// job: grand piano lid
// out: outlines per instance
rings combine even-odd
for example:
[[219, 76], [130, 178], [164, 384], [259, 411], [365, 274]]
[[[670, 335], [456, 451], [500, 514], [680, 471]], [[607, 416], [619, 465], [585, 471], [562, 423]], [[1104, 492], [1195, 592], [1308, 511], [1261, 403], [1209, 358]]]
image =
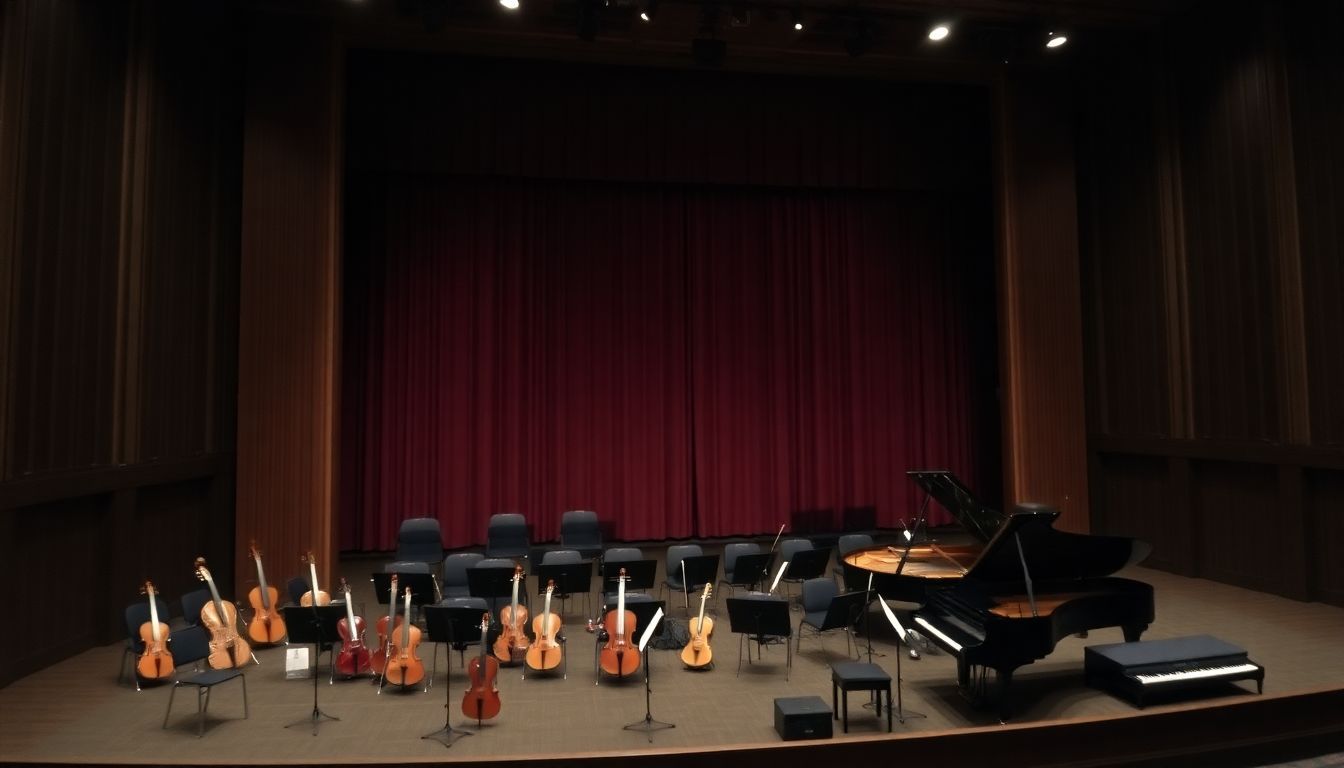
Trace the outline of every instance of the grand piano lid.
[[[1085, 578], [1101, 578], [1112, 574], [1134, 561], [1136, 540], [1122, 537], [1077, 534], [1055, 530], [1052, 525], [1059, 515], [1057, 510], [1042, 504], [1021, 504], [1010, 514], [966, 574], [966, 578], [990, 583], [1020, 582], [1024, 579], [1022, 561], [1024, 556], [1032, 580], [1039, 582]], [[1016, 538], [1021, 540], [1023, 555], [1019, 556]]]
[[1004, 515], [998, 511], [985, 506], [954, 474], [946, 470], [910, 470], [905, 473], [920, 487], [953, 515], [966, 530], [982, 542], [990, 542], [1004, 522]]

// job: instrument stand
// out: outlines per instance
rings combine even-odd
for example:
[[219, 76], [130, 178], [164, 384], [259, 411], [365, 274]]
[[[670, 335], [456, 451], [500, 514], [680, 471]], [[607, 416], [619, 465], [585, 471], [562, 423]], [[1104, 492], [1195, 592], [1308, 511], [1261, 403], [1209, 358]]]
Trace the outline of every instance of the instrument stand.
[[444, 684], [445, 692], [445, 719], [444, 726], [437, 731], [421, 736], [421, 739], [433, 739], [439, 741], [446, 747], [451, 747], [458, 737], [475, 735], [472, 732], [455, 728], [451, 724], [451, 696], [450, 692], [451, 666], [449, 664], [449, 671]]
[[309, 716], [287, 724], [286, 728], [311, 723], [313, 736], [317, 736], [319, 725], [325, 720], [340, 721], [339, 717], [330, 715], [321, 710], [318, 703], [318, 673], [321, 648], [327, 646], [334, 666], [334, 644], [339, 638], [336, 626], [338, 621], [346, 616], [344, 605], [313, 606], [306, 608], [291, 606], [284, 608], [285, 618], [291, 641], [303, 644], [312, 644], [314, 649], [313, 668], [313, 709]]
[[676, 728], [675, 724], [654, 719], [651, 714], [650, 662], [647, 648], [644, 654], [645, 689], [646, 695], [646, 713], [643, 719], [623, 726], [624, 730], [645, 731], [649, 742], [652, 743], [652, 733], [657, 730]]
[[[448, 660], [445, 684], [445, 720], [443, 728], [431, 733], [423, 735], [421, 739], [435, 739], [448, 748], [460, 737], [474, 735], [473, 732], [455, 728], [451, 724], [452, 705], [450, 692], [451, 670], [451, 652], [453, 644], [460, 639], [465, 642], [474, 629], [479, 641], [479, 625], [481, 610], [473, 607], [427, 605], [422, 609], [430, 641], [437, 643], [441, 641], [448, 646]], [[434, 656], [437, 660], [437, 644]]]

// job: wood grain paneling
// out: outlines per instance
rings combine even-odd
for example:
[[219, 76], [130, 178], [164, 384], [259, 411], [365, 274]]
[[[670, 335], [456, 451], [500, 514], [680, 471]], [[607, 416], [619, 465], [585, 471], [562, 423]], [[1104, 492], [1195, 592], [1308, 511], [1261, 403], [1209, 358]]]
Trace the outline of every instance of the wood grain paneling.
[[1253, 589], [1283, 594], [1288, 591], [1288, 579], [1283, 570], [1292, 567], [1302, 567], [1301, 563], [1288, 563], [1273, 554], [1284, 551], [1284, 516], [1300, 514], [1300, 510], [1285, 509], [1278, 504], [1278, 479], [1273, 467], [1226, 463], [1196, 462], [1192, 472], [1192, 504], [1197, 526], [1196, 575]]
[[1344, 471], [1319, 470], [1304, 472], [1302, 508], [1306, 519], [1304, 534], [1306, 539], [1306, 553], [1310, 570], [1310, 591], [1313, 598], [1336, 605], [1344, 605]]
[[1189, 570], [1192, 564], [1183, 561], [1184, 554], [1189, 551], [1189, 531], [1183, 511], [1171, 503], [1174, 494], [1167, 460], [1160, 457], [1110, 456], [1104, 455], [1099, 458], [1092, 491], [1093, 533], [1130, 536], [1149, 542], [1154, 549], [1144, 565], [1174, 572]]
[[339, 301], [338, 204], [338, 47], [329, 30], [305, 21], [275, 18], [254, 26], [249, 51], [243, 182], [244, 197], [240, 291], [236, 544], [241, 554], [254, 537], [275, 561], [311, 549], [317, 553], [320, 581], [330, 583], [329, 566], [335, 559], [334, 484], [337, 449], [335, 423]]

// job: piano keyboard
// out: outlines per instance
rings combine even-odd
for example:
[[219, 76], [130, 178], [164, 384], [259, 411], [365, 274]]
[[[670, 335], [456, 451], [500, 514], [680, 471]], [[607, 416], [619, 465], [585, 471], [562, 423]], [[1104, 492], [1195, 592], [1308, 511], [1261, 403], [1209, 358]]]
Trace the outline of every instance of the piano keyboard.
[[1254, 672], [1260, 668], [1254, 664], [1247, 663], [1235, 665], [1185, 669], [1171, 672], [1133, 675], [1141, 684], [1148, 685], [1208, 678], [1214, 678]]

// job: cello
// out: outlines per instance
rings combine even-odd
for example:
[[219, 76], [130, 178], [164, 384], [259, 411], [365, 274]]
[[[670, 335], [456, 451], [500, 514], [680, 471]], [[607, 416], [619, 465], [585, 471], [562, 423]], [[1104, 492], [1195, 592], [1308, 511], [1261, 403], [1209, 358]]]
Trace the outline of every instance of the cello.
[[706, 583], [702, 594], [699, 615], [698, 619], [691, 622], [689, 628], [691, 637], [681, 652], [681, 659], [688, 668], [701, 669], [709, 665], [712, 661], [712, 650], [709, 643], [709, 639], [714, 627], [713, 619], [705, 616], [705, 607], [707, 599], [710, 595], [711, 585]]
[[233, 604], [222, 600], [203, 557], [198, 557], [195, 562], [197, 577], [208, 585], [212, 599], [203, 606], [200, 614], [201, 622], [211, 634], [208, 662], [213, 669], [228, 669], [243, 666], [251, 657], [251, 651], [247, 641], [240, 637], [236, 629], [237, 612]]
[[337, 631], [342, 640], [342, 647], [336, 658], [336, 668], [342, 674], [350, 678], [370, 670], [370, 653], [363, 641], [365, 622], [363, 618], [355, 615], [350, 587], [343, 577], [341, 583], [347, 616], [337, 622]]
[[287, 634], [287, 628], [277, 607], [278, 589], [268, 585], [264, 571], [261, 552], [257, 549], [255, 541], [250, 544], [249, 553], [255, 563], [258, 577], [258, 586], [249, 591], [249, 601], [253, 610], [253, 620], [248, 626], [248, 634], [253, 643], [269, 645], [281, 642]]
[[480, 721], [493, 718], [498, 715], [501, 707], [497, 684], [499, 661], [487, 653], [487, 641], [490, 618], [488, 612], [483, 614], [481, 629], [481, 641], [479, 657], [471, 660], [468, 665], [470, 685], [463, 698], [461, 709], [466, 716]]
[[543, 612], [534, 619], [533, 626], [536, 641], [528, 648], [525, 658], [527, 666], [537, 671], [545, 671], [554, 669], [559, 666], [563, 659], [563, 650], [556, 638], [562, 623], [560, 616], [550, 611], [551, 600], [555, 587], [554, 580], [550, 580], [546, 591]]
[[403, 619], [398, 629], [393, 631], [385, 669], [385, 678], [392, 683], [404, 686], [415, 685], [423, 679], [425, 673], [422, 661], [416, 654], [416, 646], [421, 642], [421, 630], [409, 621], [411, 602], [411, 588], [407, 587], [404, 592]]
[[389, 612], [387, 616], [379, 618], [376, 627], [378, 638], [378, 647], [371, 652], [370, 665], [372, 671], [381, 675], [385, 673], [386, 662], [388, 658], [388, 650], [391, 643], [391, 634], [400, 623], [396, 616], [396, 609], [398, 582], [398, 574], [393, 574], [390, 581]]
[[527, 653], [529, 640], [525, 632], [528, 615], [527, 607], [519, 605], [519, 590], [524, 578], [522, 566], [518, 565], [512, 578], [513, 583], [511, 604], [500, 609], [500, 622], [502, 629], [494, 644], [493, 650], [496, 657], [504, 663], [514, 663], [518, 656]]
[[329, 605], [331, 601], [330, 595], [326, 592], [319, 589], [318, 584], [315, 559], [313, 553], [310, 551], [301, 556], [301, 561], [308, 564], [310, 572], [310, 581], [311, 589], [300, 597], [300, 605], [307, 607], [313, 605], [322, 606]]
[[629, 580], [623, 567], [618, 574], [618, 604], [616, 610], [608, 611], [602, 622], [609, 638], [600, 653], [600, 664], [602, 671], [608, 674], [621, 677], [634, 673], [640, 665], [640, 650], [629, 641], [636, 628], [636, 618], [634, 613], [625, 609], [625, 582]]
[[156, 591], [152, 583], [147, 580], [141, 591], [148, 596], [150, 609], [150, 619], [139, 627], [139, 633], [144, 649], [137, 663], [137, 673], [142, 679], [151, 680], [163, 679], [171, 676], [174, 670], [173, 658], [166, 646], [169, 639], [169, 628], [167, 624], [160, 622], [157, 607]]

